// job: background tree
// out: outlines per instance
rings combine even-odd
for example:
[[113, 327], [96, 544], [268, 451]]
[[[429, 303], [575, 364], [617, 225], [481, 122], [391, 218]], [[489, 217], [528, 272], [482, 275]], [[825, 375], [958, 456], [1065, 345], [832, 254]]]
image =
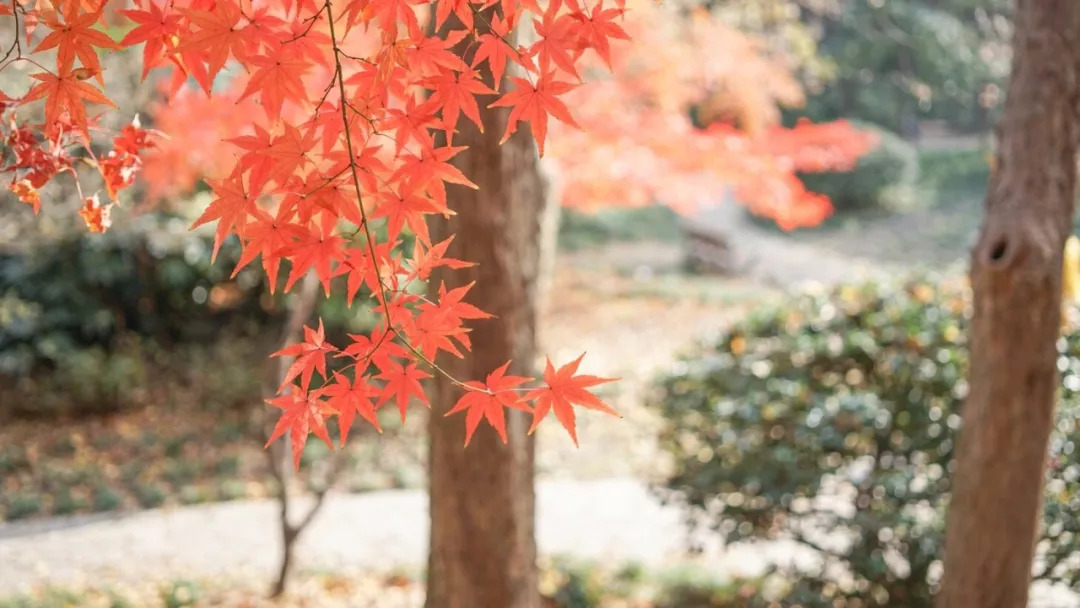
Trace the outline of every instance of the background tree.
[[843, 117], [868, 121], [897, 132], [911, 131], [911, 123], [917, 119], [942, 119], [955, 129], [980, 132], [987, 130], [1000, 106], [1000, 94], [1008, 72], [1012, 6], [1007, 0], [888, 0], [838, 0], [823, 2], [806, 2], [787, 0], [719, 0], [707, 3], [741, 30], [762, 34], [798, 64], [799, 77], [809, 90], [806, 108], [788, 117], [806, 116], [814, 120], [830, 120]]
[[1063, 249], [1073, 222], [1080, 90], [1080, 5], [1066, 0], [1022, 0], [1017, 6], [1012, 69], [999, 135], [996, 161], [986, 200], [984, 221], [970, 261], [975, 310], [971, 330], [970, 392], [963, 407], [952, 496], [947, 515], [943, 583], [939, 604], [948, 608], [1025, 606], [1028, 595], [1057, 384], [1057, 341], [1061, 326]]
[[635, 43], [611, 48], [611, 74], [600, 60], [589, 64], [591, 79], [568, 96], [581, 130], [553, 124], [550, 158], [558, 164], [563, 205], [587, 211], [609, 206], [635, 207], [662, 203], [685, 215], [719, 201], [729, 187], [749, 210], [788, 229], [817, 225], [833, 211], [827, 197], [807, 190], [796, 173], [850, 170], [858, 158], [876, 145], [876, 138], [842, 121], [815, 124], [803, 121], [789, 129], [780, 125], [781, 108], [801, 106], [805, 98], [789, 61], [766, 40], [733, 29], [717, 15], [691, 3], [658, 3], [630, 0], [625, 26]]
[[895, 2], [876, 2], [872, 0], [850, 0], [820, 11], [807, 11], [805, 18], [821, 31], [819, 51], [835, 65], [835, 79], [830, 86], [818, 89], [808, 104], [809, 115], [817, 119], [840, 116], [858, 117], [900, 132], [910, 129], [908, 122], [917, 119], [943, 119], [956, 129], [985, 132], [999, 106], [1000, 92], [1008, 72], [1011, 5], [1005, 1], [977, 2], [966, 0]]

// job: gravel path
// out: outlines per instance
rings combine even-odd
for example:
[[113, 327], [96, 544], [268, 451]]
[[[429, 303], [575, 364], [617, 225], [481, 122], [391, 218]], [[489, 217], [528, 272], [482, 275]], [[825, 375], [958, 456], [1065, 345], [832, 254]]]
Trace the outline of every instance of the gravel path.
[[[695, 219], [695, 223], [705, 226], [726, 237], [744, 274], [771, 286], [783, 289], [796, 288], [808, 283], [818, 283], [828, 285], [871, 278], [908, 269], [906, 265], [884, 261], [868, 256], [833, 250], [833, 243], [806, 243], [754, 224], [737, 203], [730, 201], [703, 210]], [[868, 244], [866, 251], [873, 251], [873, 244]]]
[[[244, 501], [167, 510], [150, 510], [124, 517], [60, 519], [0, 526], [0, 594], [24, 592], [37, 582], [64, 585], [131, 583], [160, 578], [254, 575], [269, 577], [275, 571], [280, 549], [274, 501]], [[677, 508], [661, 506], [642, 483], [626, 477], [591, 481], [554, 481], [542, 483], [538, 487], [537, 528], [539, 548], [544, 555], [570, 554], [587, 558], [657, 565], [683, 558], [686, 534]], [[342, 570], [368, 567], [377, 570], [419, 566], [424, 563], [428, 528], [426, 495], [422, 491], [405, 490], [329, 496], [323, 511], [299, 541], [298, 568]], [[787, 559], [795, 549], [781, 544], [719, 552], [717, 543], [704, 536], [703, 540], [712, 547], [705, 558], [726, 572], [748, 574], [761, 571], [769, 559]]]
[[[273, 576], [280, 550], [274, 501], [245, 501], [168, 510], [150, 510], [125, 517], [107, 518], [85, 517], [0, 526], [0, 595], [30, 591], [34, 584], [73, 585], [104, 585], [145, 583], [149, 580], [208, 577]], [[668, 566], [691, 557], [685, 552], [686, 533], [677, 508], [661, 505], [641, 482], [626, 477], [591, 481], [551, 481], [538, 485], [537, 525], [538, 547], [543, 555], [571, 555], [613, 563], [635, 561], [647, 566]], [[424, 563], [428, 529], [426, 496], [422, 491], [402, 490], [329, 497], [323, 511], [299, 541], [297, 569], [386, 571], [399, 567], [416, 568]], [[770, 563], [813, 563], [811, 555], [792, 543], [773, 542], [724, 548], [712, 534], [700, 533], [695, 536], [707, 549], [697, 559], [726, 574], [750, 576], [763, 572]], [[1035, 587], [1031, 607], [1064, 608], [1080, 605], [1080, 598], [1066, 591]]]

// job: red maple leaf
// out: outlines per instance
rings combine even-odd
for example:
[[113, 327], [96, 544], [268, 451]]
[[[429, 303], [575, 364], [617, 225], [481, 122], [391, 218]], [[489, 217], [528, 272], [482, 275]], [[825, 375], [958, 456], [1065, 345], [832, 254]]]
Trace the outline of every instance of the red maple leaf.
[[534, 419], [529, 432], [533, 433], [549, 411], [553, 410], [557, 419], [570, 435], [576, 446], [577, 444], [575, 415], [572, 405], [577, 405], [621, 417], [616, 411], [586, 389], [590, 387], [617, 380], [588, 375], [576, 375], [578, 367], [584, 356], [583, 353], [579, 358], [561, 367], [556, 371], [550, 360], [547, 360], [544, 378], [545, 386], [531, 391], [525, 396], [526, 400], [535, 400]]
[[209, 79], [212, 81], [224, 66], [230, 55], [241, 61], [247, 60], [246, 52], [247, 34], [239, 24], [243, 12], [237, 2], [216, 2], [213, 10], [177, 9], [199, 28], [194, 33], [187, 36], [177, 50], [182, 51], [194, 50], [206, 53], [206, 58]]
[[622, 8], [604, 9], [602, 0], [593, 7], [591, 13], [587, 14], [579, 8], [577, 0], [568, 0], [568, 4], [576, 10], [570, 16], [580, 23], [578, 33], [584, 39], [583, 42], [595, 50], [609, 68], [611, 68], [610, 46], [609, 39], [630, 40], [629, 36], [621, 26], [614, 22], [617, 17], [621, 17], [625, 12]]
[[71, 71], [74, 66], [74, 61], [77, 56], [84, 66], [97, 75], [99, 82], [105, 84], [100, 74], [101, 68], [94, 46], [118, 51], [121, 47], [104, 33], [92, 28], [101, 16], [101, 9], [81, 15], [77, 15], [78, 4], [70, 4], [64, 14], [65, 22], [60, 22], [56, 13], [46, 13], [45, 23], [52, 31], [39, 43], [34, 52], [57, 48], [57, 61], [58, 71], [62, 73]]
[[532, 130], [539, 148], [539, 154], [543, 157], [547, 128], [547, 119], [549, 113], [568, 125], [580, 128], [574, 120], [565, 104], [556, 97], [575, 88], [575, 84], [554, 80], [553, 72], [543, 72], [534, 85], [524, 78], [512, 77], [511, 81], [517, 86], [488, 107], [512, 107], [507, 123], [507, 128], [501, 141], [505, 142], [516, 130], [518, 121], [523, 120], [531, 123]]
[[533, 23], [537, 35], [541, 39], [532, 46], [532, 52], [538, 56], [540, 69], [545, 72], [550, 70], [553, 64], [576, 78], [579, 78], [576, 68], [574, 19], [567, 14], [558, 14], [561, 2], [557, 0], [551, 2], [543, 16], [543, 20], [535, 19]]
[[474, 381], [465, 384], [469, 387], [451, 410], [446, 413], [447, 416], [466, 410], [466, 431], [465, 446], [467, 447], [481, 420], [486, 419], [499, 435], [505, 445], [508, 441], [505, 425], [504, 407], [526, 411], [531, 411], [520, 393], [514, 388], [532, 380], [533, 378], [504, 375], [510, 364], [509, 361], [489, 374], [485, 383]]
[[318, 371], [322, 377], [326, 378], [326, 355], [336, 352], [336, 348], [325, 342], [324, 324], [320, 318], [318, 329], [314, 330], [309, 327], [304, 328], [305, 338], [303, 342], [286, 347], [273, 353], [271, 357], [287, 356], [296, 357], [295, 361], [289, 366], [283, 379], [279, 391], [283, 390], [295, 378], [300, 377], [300, 386], [303, 391], [307, 391], [314, 372]]
[[345, 241], [342, 237], [330, 233], [326, 226], [321, 232], [309, 232], [302, 238], [281, 253], [288, 256], [292, 262], [292, 268], [285, 285], [285, 292], [290, 291], [295, 283], [306, 273], [308, 269], [313, 268], [323, 287], [326, 294], [330, 295], [330, 279], [346, 271], [338, 265], [337, 269], [332, 267], [333, 262], [344, 260], [343, 245]]
[[473, 263], [445, 257], [446, 252], [455, 237], [451, 236], [445, 240], [428, 247], [418, 239], [414, 244], [414, 251], [411, 258], [412, 270], [409, 275], [409, 279], [415, 278], [426, 280], [434, 269], [440, 266], [446, 266], [452, 269], [466, 268], [476, 265]]
[[236, 169], [228, 178], [217, 180], [206, 180], [217, 197], [208, 206], [192, 225], [192, 229], [215, 220], [218, 220], [212, 259], [216, 259], [216, 255], [225, 239], [234, 229], [242, 229], [250, 214], [254, 214], [257, 195], [250, 193], [243, 183], [243, 173], [238, 165]]
[[34, 186], [26, 179], [16, 181], [12, 181], [7, 188], [17, 196], [20, 201], [32, 206], [34, 214], [38, 214], [40, 207], [40, 194]]
[[49, 73], [32, 74], [31, 77], [42, 82], [32, 88], [23, 98], [21, 103], [45, 98], [46, 128], [51, 129], [64, 118], [65, 113], [73, 126], [89, 138], [88, 121], [83, 100], [115, 107], [117, 106], [92, 85], [84, 82], [83, 72], [76, 71], [68, 70], [60, 70], [59, 76]]
[[436, 74], [440, 68], [459, 70], [466, 69], [467, 65], [459, 55], [452, 50], [469, 32], [465, 30], [452, 30], [444, 38], [436, 36], [425, 36], [418, 26], [414, 27], [410, 26], [411, 42], [411, 48], [406, 48], [404, 52], [405, 62], [409, 69], [422, 77]]
[[339, 415], [340, 445], [344, 447], [349, 431], [356, 416], [358, 415], [372, 425], [379, 433], [383, 432], [376, 417], [375, 408], [372, 399], [377, 393], [376, 389], [370, 385], [362, 373], [357, 372], [353, 381], [339, 373], [335, 375], [335, 381], [319, 389], [319, 395], [329, 397], [327, 405]]
[[281, 260], [280, 252], [292, 244], [309, 234], [302, 226], [284, 220], [280, 214], [276, 217], [258, 208], [252, 220], [245, 225], [244, 236], [241, 256], [231, 276], [235, 278], [239, 271], [261, 254], [263, 261], [263, 266], [269, 281], [269, 289], [272, 295], [276, 291], [277, 278]]
[[376, 407], [380, 407], [391, 399], [395, 400], [400, 412], [402, 422], [405, 422], [407, 409], [410, 398], [416, 396], [422, 403], [430, 408], [430, 403], [419, 381], [431, 377], [428, 373], [418, 369], [416, 363], [409, 363], [405, 365], [391, 359], [386, 359], [381, 362], [377, 359], [375, 363], [379, 365], [381, 372], [375, 377], [386, 382]]
[[[477, 185], [469, 180], [459, 169], [448, 162], [454, 156], [466, 148], [462, 146], [446, 146], [438, 148], [427, 146], [420, 155], [407, 153], [402, 156], [403, 163], [391, 177], [390, 181], [405, 181], [415, 187], [421, 188], [436, 183], [440, 185], [444, 182], [460, 184], [475, 189], [479, 189]], [[444, 205], [446, 199], [435, 201]]]
[[247, 63], [258, 68], [252, 75], [240, 99], [244, 99], [258, 92], [260, 101], [269, 119], [275, 121], [280, 119], [283, 103], [287, 101], [301, 102], [306, 99], [303, 77], [309, 66], [308, 62], [292, 53], [282, 51], [269, 56], [253, 55], [248, 59]]
[[421, 103], [416, 101], [415, 97], [410, 97], [406, 102], [404, 108], [391, 108], [386, 111], [387, 116], [380, 124], [381, 130], [394, 130], [395, 154], [400, 155], [405, 146], [412, 140], [419, 142], [423, 147], [428, 141], [428, 128], [438, 125], [440, 119], [435, 115], [438, 110], [440, 104], [429, 99]]
[[472, 59], [472, 67], [476, 67], [482, 62], [486, 60], [493, 76], [493, 82], [495, 91], [500, 88], [507, 60], [515, 57], [517, 51], [506, 42], [509, 32], [513, 27], [513, 18], [505, 20], [496, 15], [491, 22], [491, 33], [485, 33], [479, 36], [477, 49]]
[[459, 116], [462, 111], [483, 133], [483, 127], [476, 99], [480, 95], [494, 94], [494, 92], [479, 79], [476, 71], [470, 68], [459, 72], [446, 69], [440, 70], [439, 76], [425, 80], [424, 85], [434, 91], [428, 99], [442, 107], [442, 115], [449, 142], [449, 135], [455, 131]]
[[438, 207], [431, 199], [415, 193], [399, 194], [393, 191], [383, 190], [378, 193], [378, 203], [371, 217], [376, 218], [387, 217], [388, 238], [395, 241], [401, 233], [403, 225], [407, 225], [414, 234], [419, 242], [430, 243], [430, 239], [425, 215], [439, 213], [449, 216], [451, 212], [447, 209]]
[[382, 369], [391, 361], [389, 357], [408, 358], [407, 351], [383, 330], [374, 330], [370, 336], [359, 334], [348, 334], [353, 341], [338, 357], [351, 357], [357, 362], [353, 370], [357, 373], [365, 373], [371, 363]]
[[267, 447], [288, 431], [290, 435], [294, 465], [298, 471], [304, 447], [310, 434], [313, 433], [327, 444], [332, 451], [333, 447], [325, 423], [325, 418], [332, 413], [324, 402], [318, 399], [314, 393], [304, 393], [290, 392], [289, 394], [265, 401], [270, 405], [283, 410], [265, 446]]

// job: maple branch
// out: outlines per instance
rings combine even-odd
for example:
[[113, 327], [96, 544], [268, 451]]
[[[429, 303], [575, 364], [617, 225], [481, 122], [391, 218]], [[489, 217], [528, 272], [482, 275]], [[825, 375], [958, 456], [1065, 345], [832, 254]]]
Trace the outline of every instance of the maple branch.
[[[383, 131], [379, 130], [376, 124], [376, 120], [367, 115], [362, 112], [351, 103], [346, 101], [345, 104], [358, 116], [367, 121], [371, 130], [371, 135], [380, 136], [395, 142], [397, 141], [395, 137]], [[372, 172], [372, 176], [388, 188], [392, 188], [391, 184]], [[416, 156], [421, 156], [422, 152], [418, 153], [408, 147], [409, 144], [405, 144], [401, 149]]]
[[[371, 231], [366, 211], [363, 205], [363, 199], [357, 171], [354, 148], [348, 120], [348, 106], [341, 63], [341, 51], [338, 45], [332, 12], [328, 20], [331, 42], [334, 53], [336, 78], [338, 84], [343, 128], [349, 159], [349, 165], [363, 223], [363, 228], [376, 277], [378, 281], [388, 333], [393, 332], [395, 336], [417, 356], [436, 371], [442, 374], [455, 384], [464, 387], [469, 386], [458, 380], [426, 357], [407, 340], [403, 339], [398, 329], [394, 327], [389, 308], [390, 299], [378, 267], [378, 260], [373, 233]], [[325, 6], [329, 12], [330, 0], [325, 0]]]
[[389, 309], [389, 300], [386, 293], [386, 289], [378, 270], [378, 261], [374, 238], [370, 228], [367, 213], [364, 207], [362, 193], [358, 175], [355, 153], [347, 113], [347, 97], [345, 89], [343, 71], [341, 63], [341, 51], [338, 44], [330, 0], [325, 0], [324, 6], [330, 16], [328, 23], [335, 64], [335, 75], [339, 91], [341, 114], [352, 179], [369, 251], [377, 279], [378, 277], [385, 315], [388, 329], [392, 327]]
[[308, 34], [322, 12], [328, 8], [329, 4], [328, 2], [315, 13], [309, 17], [303, 20], [309, 22], [304, 31], [287, 40], [283, 41], [282, 44], [288, 44], [306, 36]]
[[453, 384], [467, 390], [470, 390], [487, 394], [493, 394], [489, 389], [478, 389], [458, 379], [435, 363], [435, 362], [427, 357], [404, 337], [401, 334], [397, 328], [391, 328], [396, 338], [413, 353], [416, 357], [429, 366], [435, 371], [441, 374]]
[[303, 193], [286, 190], [281, 192], [285, 194], [293, 194], [298, 196], [301, 198], [307, 198], [333, 182], [347, 171], [349, 167], [345, 167], [332, 176], [325, 178], [324, 182], [308, 191]]
[[[390, 332], [420, 360], [445, 377], [452, 383], [464, 389], [492, 394], [486, 389], [477, 389], [458, 379], [427, 357], [406, 339], [394, 325], [390, 315], [388, 290], [379, 271], [374, 235], [371, 231], [368, 216], [363, 204], [363, 197], [359, 180], [352, 137], [349, 127], [348, 110], [352, 108], [355, 113], [368, 119], [370, 124], [371, 120], [350, 105], [346, 95], [341, 57], [350, 58], [339, 48], [330, 0], [325, 0], [324, 7], [328, 13], [329, 32], [335, 61], [335, 79], [338, 86], [344, 135], [349, 157], [349, 166], [361, 216], [362, 224], [376, 277], [379, 283], [379, 293], [387, 326], [387, 331], [380, 340], [380, 344]], [[379, 132], [372, 125], [373, 134]]]
[[[21, 45], [19, 37], [19, 24], [18, 11], [20, 6], [16, 0], [12, 0], [13, 10], [14, 32], [14, 41], [0, 61], [0, 65], [9, 58], [13, 52], [17, 51], [16, 58], [21, 57]], [[0, 66], [0, 70], [4, 69]]]
[[58, 76], [54, 72], [37, 61], [30, 57], [24, 56], [21, 53], [21, 47], [19, 53], [19, 54], [11, 59], [6, 65], [0, 65], [0, 71], [13, 64], [18, 61], [25, 61], [39, 68], [44, 72], [54, 76]]
[[348, 59], [361, 62], [366, 63], [373, 66], [377, 64], [369, 59], [361, 57], [355, 56], [350, 55], [342, 51], [341, 54], [344, 57]]

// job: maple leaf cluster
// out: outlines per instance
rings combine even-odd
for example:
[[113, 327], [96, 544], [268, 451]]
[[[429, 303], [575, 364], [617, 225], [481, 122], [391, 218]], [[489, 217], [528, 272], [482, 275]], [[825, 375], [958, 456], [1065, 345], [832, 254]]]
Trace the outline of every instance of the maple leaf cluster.
[[[92, 9], [78, 3], [58, 3], [35, 8], [20, 2], [12, 2], [0, 15], [7, 15], [15, 34], [0, 61], [0, 71], [25, 61], [41, 70], [30, 75], [32, 86], [20, 97], [12, 97], [0, 90], [0, 132], [4, 141], [3, 153], [0, 157], [0, 174], [11, 174], [7, 188], [19, 200], [31, 206], [35, 214], [40, 210], [42, 187], [56, 176], [67, 173], [74, 177], [82, 204], [79, 212], [92, 232], [103, 232], [110, 224], [109, 213], [119, 191], [132, 185], [142, 165], [141, 153], [154, 146], [154, 132], [141, 128], [138, 118], [113, 137], [109, 151], [96, 154], [91, 146], [91, 129], [98, 130], [96, 122], [87, 116], [86, 103], [114, 105], [89, 79], [104, 83], [97, 49], [118, 50], [121, 46], [95, 27], [103, 17], [104, 3]], [[78, 161], [95, 168], [102, 181], [108, 201], [101, 203], [97, 193], [84, 197], [75, 167]], [[55, 49], [55, 69], [49, 69], [22, 51], [21, 37], [29, 41], [35, 33], [42, 34], [33, 51], [34, 55]], [[18, 121], [18, 108], [39, 100], [44, 100], [43, 122]]]
[[[133, 7], [108, 13], [135, 25], [117, 42], [96, 27], [104, 21], [108, 0], [55, 0], [51, 3], [13, 0], [0, 29], [17, 33], [10, 62], [24, 62], [41, 69], [28, 75], [38, 83], [21, 97], [2, 97], [16, 109], [43, 100], [45, 123], [30, 127], [58, 151], [69, 136], [89, 140], [88, 104], [113, 105], [90, 78], [102, 79], [96, 52], [142, 45], [143, 78], [161, 68], [171, 72], [164, 89], [175, 98], [191, 80], [210, 98], [222, 92], [254, 110], [242, 113], [238, 131], [216, 144], [231, 152], [207, 181], [214, 196], [192, 227], [216, 222], [214, 254], [231, 234], [239, 238], [243, 250], [236, 271], [259, 259], [275, 290], [283, 266], [285, 292], [310, 271], [329, 295], [331, 279], [344, 276], [349, 304], [368, 305], [382, 320], [370, 335], [351, 335], [352, 343], [340, 348], [326, 342], [322, 329], [307, 328], [304, 340], [274, 355], [296, 357], [273, 405], [284, 410], [270, 440], [290, 432], [297, 461], [309, 433], [329, 442], [325, 420], [337, 416], [343, 441], [357, 416], [377, 427], [376, 408], [394, 402], [403, 417], [410, 402], [427, 403], [422, 380], [442, 370], [433, 362], [442, 351], [461, 358], [470, 347], [465, 321], [489, 316], [463, 300], [469, 287], [441, 291], [431, 300], [413, 292], [437, 267], [462, 268], [469, 263], [444, 257], [451, 239], [432, 243], [426, 229], [427, 215], [449, 215], [447, 187], [477, 187], [449, 161], [465, 149], [452, 143], [460, 126], [483, 128], [478, 103], [511, 109], [503, 141], [527, 122], [543, 155], [549, 116], [571, 125], [575, 121], [561, 97], [579, 85], [578, 65], [591, 52], [608, 62], [612, 40], [628, 37], [618, 24], [623, 9], [598, 0], [591, 7], [578, 0], [254, 0], [134, 0]], [[469, 438], [484, 419], [506, 440], [503, 407], [532, 411], [538, 420], [551, 410], [574, 437], [572, 404], [614, 413], [584, 389], [605, 380], [575, 373], [580, 360], [546, 374], [540, 388], [521, 387], [532, 379], [504, 376], [505, 366], [480, 383], [453, 379], [465, 392], [451, 413], [465, 411]], [[97, 159], [109, 196], [128, 184], [140, 163], [124, 155], [149, 143], [135, 124], [115, 141], [114, 154]], [[80, 211], [92, 231], [107, 229], [109, 206], [90, 196]], [[43, 161], [16, 161], [15, 171], [46, 171]], [[32, 39], [36, 32], [46, 33], [31, 53], [24, 52], [18, 38]], [[523, 24], [536, 33], [530, 44], [518, 44], [517, 31]], [[55, 71], [34, 58], [56, 49]], [[416, 236], [412, 251], [403, 250], [401, 236], [406, 228]], [[330, 374], [325, 361], [332, 356], [348, 363]], [[32, 197], [25, 184], [12, 188], [24, 201]], [[374, 222], [385, 228], [379, 240]]]

